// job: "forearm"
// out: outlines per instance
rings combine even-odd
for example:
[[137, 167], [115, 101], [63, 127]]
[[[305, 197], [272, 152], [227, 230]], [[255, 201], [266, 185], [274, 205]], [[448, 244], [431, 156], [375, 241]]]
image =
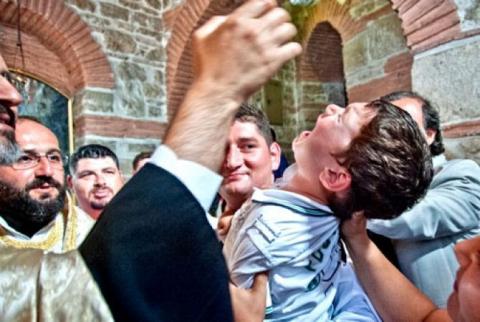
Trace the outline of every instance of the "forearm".
[[233, 98], [233, 95], [228, 94], [221, 90], [220, 86], [215, 87], [211, 84], [197, 81], [190, 89], [184, 101], [180, 107], [165, 138], [165, 144], [175, 151], [178, 157], [182, 159], [194, 161], [205, 166], [213, 171], [218, 171], [224, 156], [226, 141], [233, 117], [241, 103]]
[[368, 228], [374, 232], [393, 239], [428, 240], [449, 236], [465, 232], [478, 227], [480, 216], [477, 210], [480, 205], [476, 200], [479, 199], [472, 193], [463, 192], [462, 194], [449, 191], [432, 191], [412, 209], [404, 213], [400, 217], [390, 220], [369, 220]]
[[374, 243], [369, 240], [365, 235], [354, 239], [345, 241], [352, 257], [356, 273], [373, 304], [384, 321], [423, 321], [437, 310], [434, 304], [412, 284], [383, 256]]

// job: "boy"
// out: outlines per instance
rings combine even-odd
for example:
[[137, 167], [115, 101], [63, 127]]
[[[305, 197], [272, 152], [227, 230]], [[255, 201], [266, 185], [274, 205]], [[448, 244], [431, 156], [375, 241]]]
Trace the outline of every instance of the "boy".
[[[341, 313], [357, 315], [353, 320], [360, 320], [363, 314], [368, 314], [368, 307], [357, 310], [343, 296], [355, 296], [344, 288], [348, 267], [341, 266], [341, 254], [339, 244], [339, 219], [349, 218], [354, 211], [363, 210], [368, 218], [392, 218], [399, 215], [423, 195], [432, 177], [432, 165], [428, 147], [419, 129], [407, 113], [384, 101], [374, 101], [368, 104], [362, 103], [351, 104], [345, 109], [330, 104], [318, 118], [314, 130], [302, 132], [292, 143], [296, 164], [292, 175], [280, 189], [256, 190], [250, 201], [245, 203], [235, 215], [224, 245], [224, 252], [232, 281], [239, 287], [249, 288], [256, 272], [269, 271], [269, 288], [271, 304], [266, 311], [266, 320], [279, 321], [326, 321], [337, 318]], [[359, 302], [368, 302], [365, 298]], [[342, 308], [338, 309], [340, 300]]]

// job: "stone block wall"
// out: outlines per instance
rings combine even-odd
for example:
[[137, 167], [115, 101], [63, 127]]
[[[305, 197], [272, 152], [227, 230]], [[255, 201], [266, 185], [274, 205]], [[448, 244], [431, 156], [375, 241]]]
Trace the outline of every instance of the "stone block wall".
[[451, 157], [467, 157], [480, 161], [479, 146], [480, 130], [480, 112], [479, 108], [480, 100], [480, 60], [479, 56], [480, 48], [480, 35], [469, 38], [451, 42], [416, 56], [412, 71], [413, 79], [413, 89], [423, 94], [431, 99], [433, 104], [438, 108], [444, 129], [447, 154]]
[[165, 24], [163, 14], [177, 6], [180, 1], [162, 0], [65, 0], [66, 4], [80, 16], [90, 27], [92, 36], [100, 45], [110, 64], [114, 75], [115, 86], [111, 89], [88, 87], [77, 93], [74, 98], [75, 141], [77, 146], [87, 143], [96, 143], [105, 144], [112, 148], [119, 156], [123, 171], [128, 175], [131, 170], [131, 160], [140, 151], [152, 149], [161, 142], [168, 122], [166, 84], [166, 45], [171, 34]]
[[365, 28], [352, 38], [344, 43], [343, 54], [345, 65], [345, 75], [347, 83], [347, 88], [350, 101], [361, 101], [370, 100], [389, 92], [396, 90], [409, 89], [411, 85], [410, 71], [412, 60], [406, 45], [406, 41], [401, 28], [401, 22], [397, 15], [393, 12], [390, 13], [370, 22]]
[[410, 71], [413, 58], [409, 53], [398, 16], [393, 10], [390, 2], [378, 0], [348, 1], [325, 0], [320, 2], [314, 7], [294, 11], [294, 20], [300, 31], [300, 38], [304, 46], [304, 53], [293, 64], [294, 73], [280, 73], [284, 84], [292, 84], [290, 93], [296, 93], [297, 97], [284, 99], [284, 129], [279, 136], [284, 150], [291, 156], [290, 142], [302, 131], [313, 127], [319, 114], [330, 102], [344, 107], [350, 101], [368, 101], [395, 89], [411, 89]]
[[[480, 26], [479, 0], [321, 0], [313, 7], [296, 10], [294, 20], [300, 29], [299, 40], [304, 44], [305, 54], [289, 64], [274, 78], [281, 83], [282, 123], [275, 126], [279, 140], [288, 153], [291, 140], [301, 131], [312, 127], [317, 116], [330, 101], [342, 105], [349, 101], [370, 100], [393, 90], [414, 89], [430, 98], [439, 106], [444, 122], [447, 144], [450, 155], [478, 157], [476, 150], [470, 148], [480, 132], [480, 116], [475, 106], [479, 100], [477, 75]], [[74, 121], [76, 145], [94, 142], [107, 144], [119, 154], [124, 172], [130, 173], [130, 161], [138, 151], [153, 147], [161, 141], [167, 126], [192, 79], [190, 37], [197, 25], [211, 16], [228, 12], [240, 2], [232, 0], [33, 0], [23, 3], [22, 20], [24, 41], [30, 45], [25, 52], [28, 72], [50, 83], [74, 100]], [[2, 32], [2, 53], [11, 67], [15, 61], [16, 0], [0, 0]], [[265, 104], [265, 95], [261, 91], [254, 100]]]

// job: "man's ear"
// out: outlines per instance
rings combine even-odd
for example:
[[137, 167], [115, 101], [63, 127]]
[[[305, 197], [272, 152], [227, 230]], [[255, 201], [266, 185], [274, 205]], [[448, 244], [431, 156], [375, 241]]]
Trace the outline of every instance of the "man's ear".
[[426, 139], [429, 146], [434, 142], [437, 131], [433, 129], [429, 128], [427, 128], [426, 131]]
[[120, 169], [119, 171], [119, 175], [123, 185], [124, 183], [125, 185], [125, 177], [122, 171]]
[[336, 193], [346, 191], [350, 189], [351, 183], [351, 176], [347, 170], [343, 167], [339, 166], [334, 169], [332, 168], [324, 168], [319, 175], [319, 179], [321, 183], [325, 189], [331, 192], [335, 192]]
[[71, 174], [67, 175], [66, 180], [67, 178], [67, 184], [68, 188], [72, 190], [73, 189], [73, 185], [72, 181], [73, 179], [71, 175], [69, 175]]
[[273, 171], [277, 170], [280, 164], [281, 153], [281, 149], [280, 145], [276, 142], [273, 142], [270, 146], [269, 150], [270, 150], [271, 161], [272, 165], [272, 171]]

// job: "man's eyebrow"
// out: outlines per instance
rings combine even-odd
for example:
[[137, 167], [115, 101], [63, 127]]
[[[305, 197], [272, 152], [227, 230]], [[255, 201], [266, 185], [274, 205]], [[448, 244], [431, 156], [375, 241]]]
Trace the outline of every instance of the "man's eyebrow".
[[116, 167], [110, 166], [109, 167], [105, 167], [100, 170], [103, 171], [109, 171], [111, 170], [116, 171], [117, 169]]
[[83, 170], [77, 173], [76, 176], [82, 176], [92, 174], [95, 172], [89, 169], [84, 169], [86, 170]]
[[258, 139], [257, 138], [252, 136], [253, 137], [241, 137], [237, 139], [241, 142], [254, 141], [258, 141]]
[[[40, 152], [38, 150], [34, 149], [23, 149], [22, 152], [24, 153], [35, 154], [39, 154]], [[62, 153], [60, 149], [55, 148], [51, 148], [53, 149], [50, 149], [45, 152], [46, 154], [54, 152]]]

